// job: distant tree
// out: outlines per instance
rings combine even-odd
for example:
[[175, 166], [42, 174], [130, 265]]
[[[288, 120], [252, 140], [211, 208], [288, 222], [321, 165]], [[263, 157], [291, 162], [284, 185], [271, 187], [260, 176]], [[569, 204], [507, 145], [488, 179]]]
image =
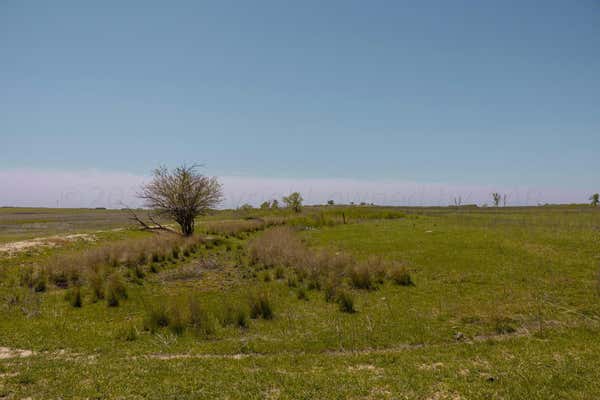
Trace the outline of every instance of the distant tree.
[[334, 205], [334, 203], [335, 205], [334, 200], [328, 200], [327, 203], [329, 205]]
[[[152, 181], [143, 186], [138, 196], [145, 201], [145, 205], [150, 208], [159, 216], [174, 220], [180, 227], [183, 235], [190, 236], [194, 233], [195, 225], [195, 218], [205, 214], [220, 203], [223, 199], [222, 186], [215, 177], [207, 177], [197, 172], [198, 165], [184, 165], [169, 171], [166, 167], [162, 166], [154, 170]], [[147, 229], [155, 228], [148, 225], [134, 214], [134, 218]], [[163, 227], [151, 216], [150, 220], [158, 227], [162, 229], [168, 229]]]
[[242, 211], [247, 212], [253, 210], [254, 208], [253, 206], [247, 203], [240, 205], [239, 210]]
[[591, 205], [594, 206], [598, 206], [600, 203], [600, 194], [596, 193], [591, 196], [590, 196], [589, 200], [591, 201]]
[[496, 193], [492, 193], [493, 203], [495, 207], [499, 207], [501, 199], [501, 195], [499, 193], [495, 192]]
[[271, 202], [271, 209], [278, 209], [279, 207], [279, 201], [277, 199], [273, 199]]
[[264, 201], [260, 206], [261, 209], [269, 209], [271, 207], [271, 203], [268, 201]]
[[294, 210], [294, 212], [299, 213], [301, 210], [303, 198], [299, 192], [295, 192], [287, 196], [282, 199], [286, 206]]
[[366, 206], [366, 202], [360, 202], [360, 206]]

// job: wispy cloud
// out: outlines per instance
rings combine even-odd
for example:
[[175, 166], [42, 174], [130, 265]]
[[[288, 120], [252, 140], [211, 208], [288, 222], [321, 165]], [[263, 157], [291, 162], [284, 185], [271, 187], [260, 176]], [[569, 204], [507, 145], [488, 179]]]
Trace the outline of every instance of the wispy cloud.
[[[301, 192], [307, 204], [323, 203], [331, 199], [338, 203], [363, 202], [384, 205], [434, 205], [445, 206], [453, 203], [455, 198], [461, 198], [463, 204], [476, 204], [491, 203], [490, 193], [496, 191], [507, 195], [509, 205], [533, 205], [541, 203], [580, 203], [586, 200], [588, 194], [581, 190], [516, 186], [506, 187], [483, 185], [463, 185], [447, 183], [422, 183], [418, 182], [341, 179], [290, 179], [240, 176], [222, 176], [220, 181], [224, 184], [225, 199], [223, 207], [236, 207], [245, 203], [257, 205], [266, 200], [279, 198], [293, 191]], [[26, 169], [0, 170], [0, 205], [59, 207], [97, 207], [120, 208], [124, 204], [131, 206], [141, 205], [135, 194], [149, 177], [122, 172], [88, 171], [49, 171]]]

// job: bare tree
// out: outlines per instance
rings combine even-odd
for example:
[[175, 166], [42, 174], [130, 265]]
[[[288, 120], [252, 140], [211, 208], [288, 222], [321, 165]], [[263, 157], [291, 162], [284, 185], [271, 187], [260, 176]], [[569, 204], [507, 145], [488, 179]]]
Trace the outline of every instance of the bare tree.
[[493, 193], [492, 194], [493, 202], [495, 207], [499, 207], [501, 199], [501, 195], [499, 193], [495, 192]]
[[[185, 165], [178, 167], [171, 171], [162, 166], [153, 171], [153, 181], [143, 186], [138, 196], [145, 201], [145, 205], [150, 208], [159, 216], [174, 220], [180, 227], [183, 235], [190, 236], [194, 233], [196, 216], [204, 215], [211, 209], [218, 205], [223, 200], [222, 186], [215, 177], [207, 177], [197, 172], [198, 165], [194, 164], [190, 166]], [[146, 227], [148, 226], [136, 216], [136, 220]], [[155, 219], [151, 218], [152, 223], [156, 223]]]

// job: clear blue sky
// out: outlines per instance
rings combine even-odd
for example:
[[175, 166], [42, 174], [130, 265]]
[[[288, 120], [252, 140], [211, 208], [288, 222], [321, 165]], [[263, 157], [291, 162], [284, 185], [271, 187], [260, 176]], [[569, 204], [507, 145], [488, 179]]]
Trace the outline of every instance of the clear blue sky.
[[406, 179], [415, 181], [513, 185], [532, 184], [600, 188], [598, 157], [600, 149], [600, 1], [275, 1], [203, 2], [103, 1], [99, 2], [2, 0], [0, 6], [0, 169], [28, 168], [70, 170], [94, 169], [145, 174], [161, 162], [172, 166], [183, 160], [204, 162], [211, 174], [296, 178]]

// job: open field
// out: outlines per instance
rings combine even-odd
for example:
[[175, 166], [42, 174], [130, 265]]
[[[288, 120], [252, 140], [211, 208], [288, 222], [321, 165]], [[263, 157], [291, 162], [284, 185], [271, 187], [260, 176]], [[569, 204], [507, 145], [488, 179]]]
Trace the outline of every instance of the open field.
[[282, 210], [223, 211], [197, 221], [199, 234], [187, 240], [135, 230], [123, 211], [0, 209], [0, 243], [57, 235], [92, 233], [93, 240], [66, 240], [9, 254], [0, 252], [0, 398], [153, 398], [310, 399], [315, 398], [398, 399], [597, 399], [600, 391], [600, 210], [587, 206], [554, 206], [519, 208], [397, 208], [392, 207], [305, 207], [301, 215]]

